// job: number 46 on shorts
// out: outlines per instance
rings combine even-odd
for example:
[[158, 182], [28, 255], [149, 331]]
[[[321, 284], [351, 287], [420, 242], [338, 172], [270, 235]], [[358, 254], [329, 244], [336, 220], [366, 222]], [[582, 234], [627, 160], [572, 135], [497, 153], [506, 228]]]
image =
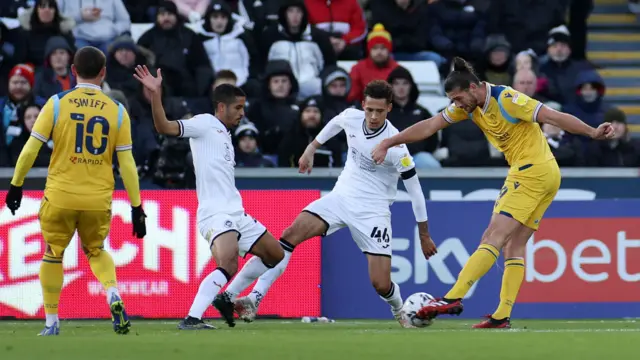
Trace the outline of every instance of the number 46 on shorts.
[[389, 247], [390, 243], [390, 236], [389, 236], [387, 228], [380, 228], [376, 226], [372, 230], [371, 234], [370, 235], [371, 238], [377, 240], [378, 243], [385, 249]]

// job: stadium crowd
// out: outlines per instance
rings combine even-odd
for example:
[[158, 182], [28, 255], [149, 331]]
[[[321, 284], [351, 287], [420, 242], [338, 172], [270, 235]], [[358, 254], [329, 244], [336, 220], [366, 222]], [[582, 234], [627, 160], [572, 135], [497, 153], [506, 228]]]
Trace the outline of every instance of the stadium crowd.
[[[432, 114], [418, 103], [419, 90], [412, 73], [396, 61], [433, 61], [445, 76], [455, 55], [473, 62], [480, 78], [494, 84], [511, 86], [554, 108], [570, 113], [593, 126], [608, 120], [616, 126], [617, 139], [597, 143], [565, 133], [547, 123], [540, 126], [561, 166], [640, 166], [640, 144], [629, 137], [624, 112], [603, 102], [606, 86], [593, 65], [585, 58], [587, 19], [593, 1], [557, 0], [186, 0], [6, 0], [0, 6], [0, 17], [18, 18], [20, 26], [13, 29], [0, 22], [0, 112], [4, 137], [0, 136], [0, 166], [13, 166], [28, 137], [39, 111], [48, 97], [76, 86], [69, 65], [75, 50], [88, 44], [103, 49], [108, 59], [104, 89], [129, 109], [134, 139], [134, 154], [141, 176], [167, 187], [183, 187], [190, 182], [190, 161], [188, 140], [162, 137], [153, 128], [149, 94], [132, 77], [134, 65], [145, 64], [152, 69], [162, 68], [165, 81], [164, 102], [168, 116], [173, 119], [187, 118], [194, 114], [214, 111], [209, 96], [217, 84], [232, 83], [242, 87], [248, 95], [246, 118], [235, 131], [237, 167], [296, 167], [297, 159], [326, 122], [346, 108], [359, 107], [363, 87], [371, 80], [386, 79], [394, 88], [394, 104], [388, 118], [400, 131]], [[448, 128], [436, 137], [409, 146], [419, 168], [436, 168], [444, 166], [506, 166], [503, 156], [489, 144], [480, 129], [469, 121]], [[345, 136], [330, 141], [316, 154], [315, 167], [342, 167], [347, 154]], [[135, 41], [131, 36], [131, 23], [154, 23]], [[42, 148], [35, 166], [47, 166], [53, 142]], [[350, 72], [339, 67], [337, 60], [357, 60]]]

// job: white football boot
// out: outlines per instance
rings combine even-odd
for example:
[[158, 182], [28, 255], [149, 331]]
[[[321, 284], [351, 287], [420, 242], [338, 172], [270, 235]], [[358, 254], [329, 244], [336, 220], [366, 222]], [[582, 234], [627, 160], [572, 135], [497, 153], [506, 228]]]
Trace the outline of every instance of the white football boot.
[[238, 298], [234, 302], [234, 311], [238, 314], [239, 318], [248, 323], [252, 322], [255, 320], [257, 312], [257, 307], [255, 303], [247, 296]]
[[397, 311], [392, 310], [394, 317], [399, 323], [403, 328], [414, 328], [416, 327], [411, 324], [411, 322], [409, 318], [404, 311], [404, 310], [401, 309]]

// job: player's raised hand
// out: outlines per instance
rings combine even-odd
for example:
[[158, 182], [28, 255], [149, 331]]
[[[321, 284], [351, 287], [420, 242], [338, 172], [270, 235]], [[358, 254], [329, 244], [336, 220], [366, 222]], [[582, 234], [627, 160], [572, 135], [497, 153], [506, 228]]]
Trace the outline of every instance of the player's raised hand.
[[377, 164], [382, 164], [387, 154], [388, 148], [384, 142], [384, 141], [375, 146], [371, 153], [373, 161]]
[[615, 131], [613, 127], [610, 122], [606, 122], [601, 124], [600, 124], [593, 135], [592, 138], [596, 140], [605, 140], [612, 139], [615, 135]]
[[157, 68], [157, 77], [155, 77], [151, 74], [146, 65], [138, 65], [135, 69], [135, 73], [133, 76], [149, 90], [153, 92], [153, 93], [160, 92], [162, 88], [162, 79], [161, 69]]
[[22, 192], [22, 187], [15, 186], [10, 184], [10, 188], [7, 194], [5, 199], [7, 207], [8, 207], [13, 215], [15, 215], [15, 212], [20, 208], [23, 193]]
[[313, 166], [314, 158], [313, 154], [309, 154], [305, 151], [299, 160], [299, 173], [304, 174], [310, 174], [312, 170]]

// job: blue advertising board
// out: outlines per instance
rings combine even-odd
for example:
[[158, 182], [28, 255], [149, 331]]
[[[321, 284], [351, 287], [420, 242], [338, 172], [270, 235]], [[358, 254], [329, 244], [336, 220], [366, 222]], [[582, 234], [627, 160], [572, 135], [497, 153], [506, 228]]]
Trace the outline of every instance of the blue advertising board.
[[[529, 242], [526, 257], [526, 276], [513, 315], [517, 318], [603, 318], [640, 317], [640, 200], [598, 200], [586, 202], [571, 201], [553, 203], [539, 229]], [[427, 262], [423, 257], [410, 202], [399, 202], [392, 205], [393, 244], [392, 279], [399, 284], [404, 298], [416, 292], [427, 292], [437, 297], [443, 295], [450, 289], [463, 265], [477, 247], [491, 216], [493, 202], [429, 202], [429, 221], [431, 234], [439, 249], [438, 254]], [[391, 317], [388, 305], [377, 296], [368, 279], [366, 259], [353, 242], [348, 231], [344, 229], [324, 238], [322, 252], [322, 311], [325, 316], [336, 318], [387, 318]], [[467, 296], [463, 317], [476, 318], [493, 312], [498, 303], [504, 258], [501, 257], [496, 264], [471, 290]]]

